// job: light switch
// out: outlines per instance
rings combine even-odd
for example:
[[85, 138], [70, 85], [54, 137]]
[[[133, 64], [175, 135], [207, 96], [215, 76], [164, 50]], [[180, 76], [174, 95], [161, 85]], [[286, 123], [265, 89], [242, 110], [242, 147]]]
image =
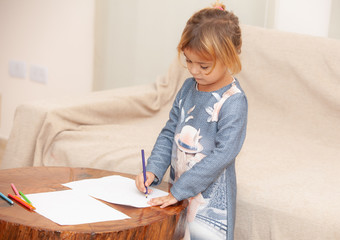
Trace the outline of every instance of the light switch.
[[48, 83], [47, 82], [48, 75], [48, 71], [46, 67], [37, 65], [31, 65], [30, 68], [30, 80], [44, 84]]
[[26, 66], [25, 62], [19, 61], [10, 61], [9, 64], [9, 72], [10, 76], [18, 78], [25, 78], [26, 76]]

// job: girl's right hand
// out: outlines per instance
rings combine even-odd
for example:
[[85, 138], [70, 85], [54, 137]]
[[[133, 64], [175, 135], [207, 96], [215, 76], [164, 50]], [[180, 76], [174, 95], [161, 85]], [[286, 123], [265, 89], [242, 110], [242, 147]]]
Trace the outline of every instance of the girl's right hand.
[[[146, 177], [147, 179], [144, 186], [144, 178], [143, 173], [140, 173], [140, 174], [136, 176], [135, 183], [136, 186], [139, 191], [144, 193], [146, 192], [146, 188], [144, 187], [149, 187], [151, 184], [154, 180], [155, 179], [155, 175], [151, 172], [146, 172]], [[148, 194], [149, 194], [153, 191], [149, 188], [148, 189]]]

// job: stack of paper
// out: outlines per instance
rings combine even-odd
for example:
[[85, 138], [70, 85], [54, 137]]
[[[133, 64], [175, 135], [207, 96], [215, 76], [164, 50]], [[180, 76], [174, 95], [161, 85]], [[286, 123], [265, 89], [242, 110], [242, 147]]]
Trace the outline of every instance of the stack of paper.
[[53, 221], [60, 225], [72, 225], [97, 222], [126, 219], [130, 217], [99, 201], [93, 198], [101, 199], [108, 202], [142, 208], [151, 206], [146, 203], [152, 198], [159, 197], [168, 195], [168, 193], [154, 188], [148, 199], [143, 193], [137, 191], [134, 180], [116, 175], [100, 178], [82, 180], [61, 184], [72, 189], [62, 191], [28, 194], [27, 196], [36, 208], [36, 212]]

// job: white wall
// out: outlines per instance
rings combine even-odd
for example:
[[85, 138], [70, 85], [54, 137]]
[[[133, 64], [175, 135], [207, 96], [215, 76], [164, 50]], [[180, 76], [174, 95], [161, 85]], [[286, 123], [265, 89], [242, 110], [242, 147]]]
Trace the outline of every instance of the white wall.
[[333, 38], [340, 39], [340, 0], [332, 0], [331, 11], [330, 21], [329, 30], [329, 37]]
[[328, 33], [331, 13], [331, 8], [332, 0], [276, 0], [275, 28], [281, 30], [318, 36], [328, 37]]
[[[94, 0], [28, 0], [24, 1], [16, 0], [0, 0], [0, 93], [2, 97], [0, 137], [7, 138], [10, 132], [15, 109], [19, 105], [28, 101], [57, 97], [65, 95], [83, 94], [92, 90], [93, 75], [94, 15]], [[29, 77], [29, 69], [31, 65], [40, 65], [46, 67], [48, 72], [48, 79], [45, 85], [31, 81]], [[26, 78], [14, 78], [9, 75], [8, 65], [11, 60], [23, 61], [26, 65]]]
[[[150, 0], [120, 1], [101, 0], [96, 2], [96, 32], [95, 67], [94, 90], [100, 90], [152, 82], [159, 76], [166, 72], [170, 63], [176, 56], [176, 47], [183, 29], [188, 18], [196, 11], [204, 7], [211, 6], [214, 0], [171, 0], [166, 1]], [[258, 26], [321, 36], [328, 36], [328, 30], [331, 37], [340, 38], [339, 21], [340, 11], [339, 4], [340, 0], [224, 0], [227, 9], [232, 11], [238, 16], [241, 23]]]
[[176, 46], [185, 23], [192, 13], [201, 8], [210, 4], [210, 1], [204, 0], [175, 0], [169, 1], [149, 0], [121, 1], [102, 0], [96, 2], [96, 15], [95, 66], [95, 76], [94, 89], [97, 90], [147, 83], [155, 80], [157, 76], [162, 75], [166, 72], [172, 60], [176, 55]]

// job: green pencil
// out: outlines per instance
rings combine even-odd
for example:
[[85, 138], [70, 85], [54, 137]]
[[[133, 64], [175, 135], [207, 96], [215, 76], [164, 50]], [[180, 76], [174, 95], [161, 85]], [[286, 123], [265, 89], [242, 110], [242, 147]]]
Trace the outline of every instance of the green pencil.
[[20, 191], [19, 190], [19, 194], [23, 197], [21, 198], [25, 198], [24, 199], [27, 203], [32, 204], [28, 198]]

